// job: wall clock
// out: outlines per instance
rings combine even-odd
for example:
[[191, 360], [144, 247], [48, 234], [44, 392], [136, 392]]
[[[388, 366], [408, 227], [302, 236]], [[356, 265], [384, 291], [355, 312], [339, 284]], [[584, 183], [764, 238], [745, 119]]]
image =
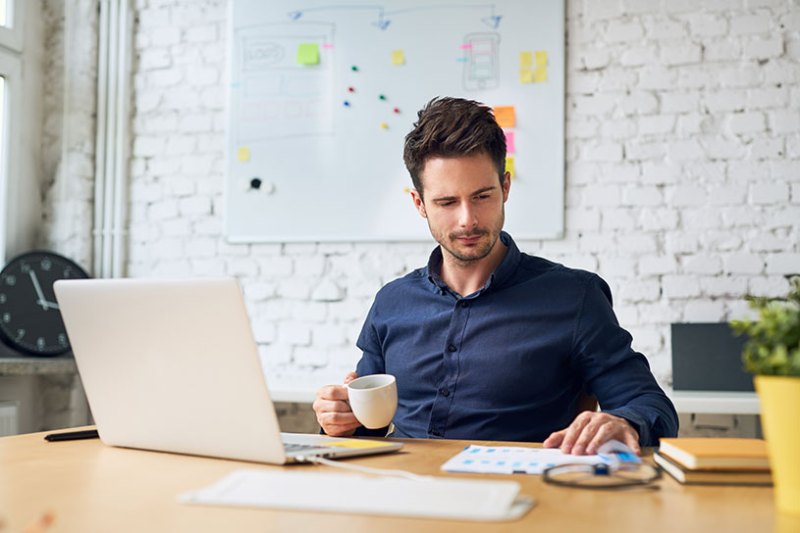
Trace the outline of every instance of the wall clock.
[[17, 256], [10, 260], [0, 273], [0, 336], [12, 347], [31, 355], [44, 356], [58, 355], [69, 350], [70, 346], [58, 304], [53, 289], [53, 284], [56, 280], [88, 278], [88, 274], [76, 263], [56, 253], [45, 251], [34, 251]]

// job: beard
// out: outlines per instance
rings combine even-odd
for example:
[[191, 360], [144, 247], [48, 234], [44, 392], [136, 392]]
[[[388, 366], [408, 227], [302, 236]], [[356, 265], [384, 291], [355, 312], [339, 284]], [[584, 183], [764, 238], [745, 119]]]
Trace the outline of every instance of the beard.
[[[482, 260], [490, 254], [495, 246], [504, 223], [504, 210], [495, 224], [491, 227], [474, 228], [467, 231], [452, 232], [448, 234], [434, 231], [429, 222], [429, 227], [433, 236], [443, 249], [458, 262], [465, 265]], [[459, 238], [481, 237], [473, 244], [469, 245], [461, 244]]]
[[[450, 233], [447, 238], [439, 241], [440, 245], [454, 258], [462, 263], [468, 263], [481, 260], [490, 254], [497, 240], [497, 234], [493, 234], [487, 229], [480, 228], [467, 232]], [[469, 247], [459, 243], [458, 238], [471, 238], [473, 237], [481, 237], [480, 241]]]

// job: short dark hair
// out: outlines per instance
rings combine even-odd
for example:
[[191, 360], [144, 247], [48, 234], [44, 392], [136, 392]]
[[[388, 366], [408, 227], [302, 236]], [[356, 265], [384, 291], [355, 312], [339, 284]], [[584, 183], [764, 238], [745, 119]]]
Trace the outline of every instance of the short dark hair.
[[490, 107], [475, 101], [450, 97], [436, 97], [426, 104], [424, 108], [418, 112], [418, 120], [405, 138], [404, 153], [404, 161], [416, 189], [422, 197], [421, 173], [427, 160], [432, 157], [452, 157], [474, 155], [482, 153], [488, 154], [496, 166], [501, 185], [504, 180], [505, 171], [506, 143], [505, 135], [502, 129], [497, 123]]

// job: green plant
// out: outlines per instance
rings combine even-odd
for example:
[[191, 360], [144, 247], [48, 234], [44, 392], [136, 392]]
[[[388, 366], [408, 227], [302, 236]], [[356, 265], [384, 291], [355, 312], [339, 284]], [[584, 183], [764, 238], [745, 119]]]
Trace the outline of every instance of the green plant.
[[786, 299], [772, 299], [757, 297], [748, 297], [750, 307], [758, 312], [758, 318], [754, 320], [735, 320], [731, 322], [732, 329], [739, 335], [746, 334], [749, 338], [744, 347], [742, 356], [746, 371], [762, 375], [777, 375], [800, 376], [800, 276], [790, 279], [792, 287]]

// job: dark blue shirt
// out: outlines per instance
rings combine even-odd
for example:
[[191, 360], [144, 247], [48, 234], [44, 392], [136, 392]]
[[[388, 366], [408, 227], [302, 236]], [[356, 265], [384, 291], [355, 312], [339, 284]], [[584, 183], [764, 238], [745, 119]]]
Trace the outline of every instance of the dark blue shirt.
[[[678, 425], [675, 409], [653, 377], [645, 356], [631, 349], [631, 335], [620, 327], [613, 311], [609, 286], [598, 276], [521, 253], [509, 235], [502, 232], [501, 238], [508, 248], [506, 256], [482, 289], [463, 298], [449, 289], [441, 278], [442, 252], [438, 246], [431, 255], [428, 265], [384, 286], [377, 294], [356, 344], [364, 353], [356, 368], [359, 375], [386, 373], [396, 375], [399, 398], [393, 437], [542, 442], [552, 432], [568, 427], [578, 413], [577, 404], [581, 389], [597, 397], [602, 411], [625, 418], [638, 430], [641, 445], [656, 445], [659, 437], [676, 436]], [[361, 427], [358, 434], [369, 434]]]

